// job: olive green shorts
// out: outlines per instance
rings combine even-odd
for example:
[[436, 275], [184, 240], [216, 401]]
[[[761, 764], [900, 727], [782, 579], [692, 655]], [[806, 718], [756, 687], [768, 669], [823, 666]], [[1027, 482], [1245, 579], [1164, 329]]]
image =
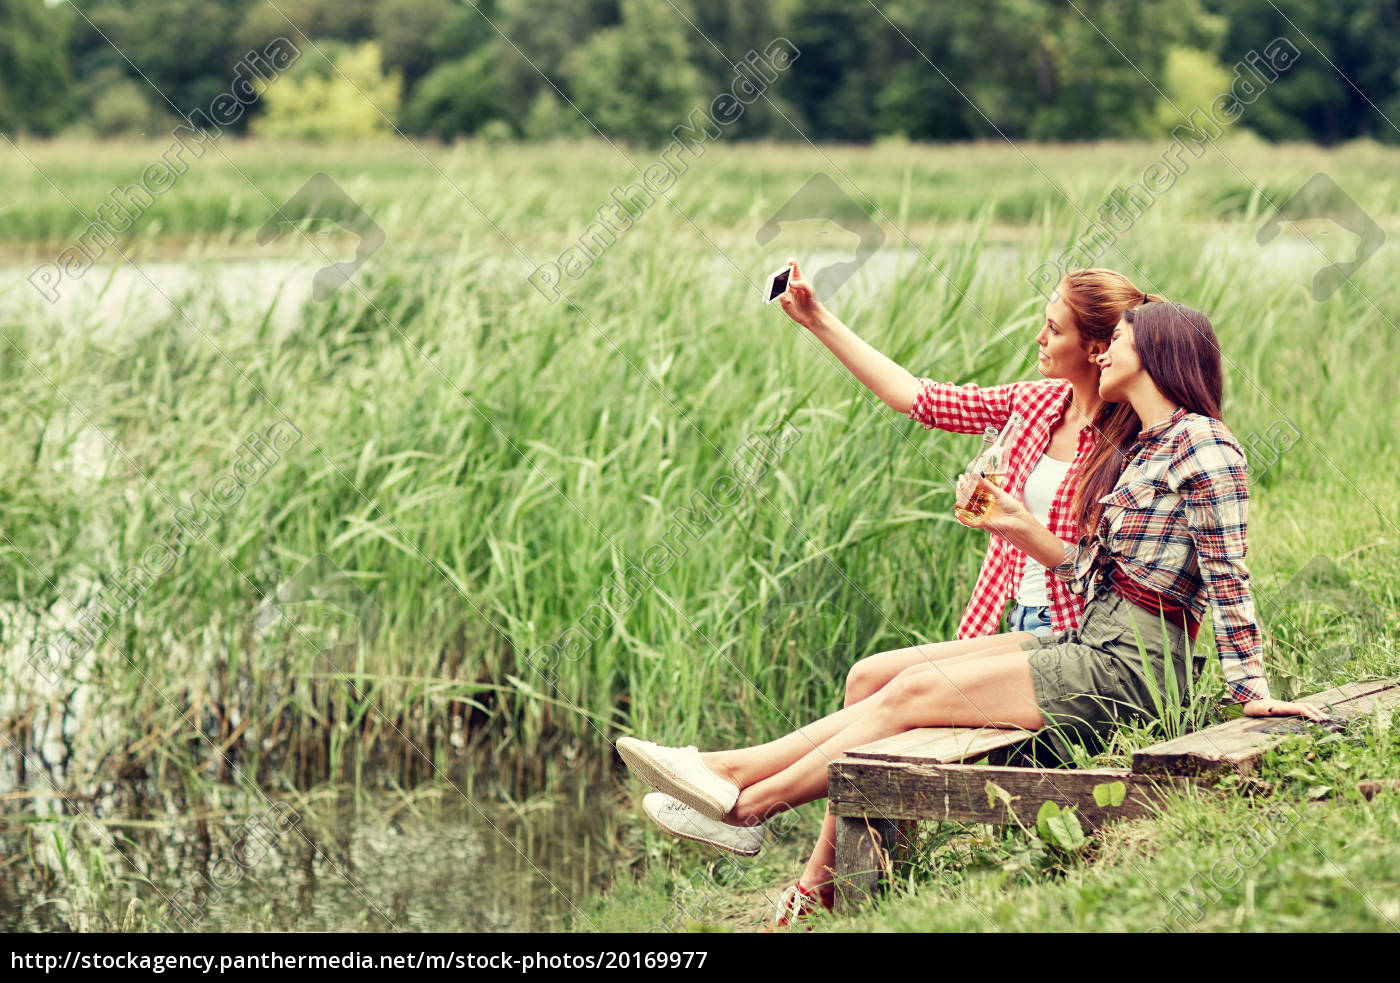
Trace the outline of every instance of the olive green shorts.
[[1205, 659], [1192, 656], [1188, 635], [1181, 629], [1111, 591], [1102, 590], [1087, 602], [1078, 627], [1021, 644], [1028, 653], [1036, 700], [1047, 727], [1044, 738], [1062, 760], [1070, 760], [1066, 743], [1077, 743], [1095, 753], [1103, 748], [1105, 736], [1120, 723], [1160, 719], [1161, 707], [1186, 705], [1190, 686], [1199, 678]]

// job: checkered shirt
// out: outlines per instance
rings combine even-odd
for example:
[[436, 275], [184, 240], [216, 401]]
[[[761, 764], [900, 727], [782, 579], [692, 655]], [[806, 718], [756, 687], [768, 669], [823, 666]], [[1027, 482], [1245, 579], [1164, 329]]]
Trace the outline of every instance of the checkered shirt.
[[1270, 697], [1263, 671], [1262, 640], [1255, 616], [1245, 561], [1247, 500], [1246, 461], [1241, 447], [1223, 422], [1178, 408], [1168, 419], [1141, 432], [1124, 457], [1122, 473], [1113, 491], [1099, 500], [1106, 506], [1095, 534], [1067, 544], [1064, 561], [1052, 571], [1080, 595], [1102, 586], [1110, 562], [1136, 582], [1187, 606], [1199, 622], [1210, 611], [1225, 681], [1235, 703]]
[[[1047, 448], [1052, 434], [1068, 407], [1073, 386], [1064, 380], [1025, 381], [987, 387], [939, 383], [920, 377], [920, 390], [908, 415], [927, 429], [936, 428], [957, 433], [981, 433], [988, 425], [1002, 429], [1013, 412], [1020, 414], [1025, 423], [1008, 450], [1004, 489], [1020, 499], [1027, 478]], [[991, 534], [986, 554], [970, 600], [958, 628], [959, 639], [998, 633], [1005, 604], [1016, 597], [1024, 570], [1026, 555], [996, 534]], [[1087, 424], [1079, 432], [1075, 455], [1051, 503], [1048, 528], [1059, 537], [1071, 542], [1079, 535], [1070, 508], [1077, 482], [1077, 472], [1094, 445], [1096, 431]], [[1056, 632], [1077, 626], [1085, 601], [1060, 578], [1046, 577], [1052, 629]]]

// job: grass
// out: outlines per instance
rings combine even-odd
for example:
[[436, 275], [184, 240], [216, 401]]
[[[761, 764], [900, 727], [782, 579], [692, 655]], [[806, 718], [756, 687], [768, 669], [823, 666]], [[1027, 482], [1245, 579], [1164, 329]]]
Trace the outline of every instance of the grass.
[[[817, 169], [849, 174], [885, 216], [886, 246], [831, 304], [865, 338], [919, 374], [986, 383], [1035, 375], [1028, 355], [1041, 304], [1024, 279], [1084, 224], [1046, 176], [1088, 213], [1163, 151], [1147, 144], [1029, 148], [1044, 177], [1006, 147], [711, 147], [653, 208], [552, 305], [524, 281], [533, 266], [570, 247], [613, 188], [636, 175], [609, 146], [428, 148], [426, 159], [398, 144], [335, 148], [231, 142], [207, 153], [137, 224], [122, 246], [170, 295], [148, 290], [141, 274], [97, 269], [51, 307], [16, 273], [0, 289], [0, 410], [11, 424], [0, 457], [5, 540], [0, 541], [0, 732], [22, 750], [13, 782], [92, 796], [115, 780], [185, 788], [193, 803], [227, 782], [262, 788], [438, 782], [487, 750], [521, 787], [545, 788], [574, 756], [599, 757], [620, 732], [709, 747], [764, 740], [836, 705], [847, 667], [863, 654], [952, 635], [985, 544], [950, 518], [951, 482], [976, 439], [928, 433], [880, 404], [781, 313], [753, 301], [759, 278], [789, 255], [819, 255], [822, 232], [757, 247], [757, 227]], [[1278, 454], [1255, 442], [1250, 562], [1259, 593], [1283, 592], [1270, 623], [1269, 675], [1286, 696], [1396, 669], [1394, 615], [1373, 624], [1308, 597], [1309, 562], [1321, 554], [1379, 611], [1394, 612], [1398, 419], [1391, 409], [1399, 302], [1389, 244], [1324, 304], [1307, 293], [1319, 259], [1301, 239], [1263, 249], [1253, 243], [1266, 202], [1227, 160], [1210, 151], [1099, 261], [1211, 314], [1228, 357], [1226, 420], [1240, 436], [1297, 433]], [[234, 471], [244, 439], [285, 417], [302, 435], [174, 558], [94, 645], [44, 680], [25, 659], [92, 608], [170, 529], [175, 511]], [[350, 255], [345, 237], [256, 245], [262, 222], [315, 171], [327, 171], [386, 230], [387, 244], [325, 304], [306, 299], [289, 322], [273, 309], [276, 293], [304, 290], [312, 267]], [[1284, 150], [1236, 140], [1225, 152], [1274, 199], [1324, 169], [1395, 236], [1397, 153], [1369, 145]], [[85, 221], [21, 156], [0, 160], [7, 196], [0, 246], [13, 263], [40, 263], [82, 230]], [[94, 146], [64, 141], [21, 145], [36, 167], [89, 212], [163, 150], [163, 143]], [[764, 475], [692, 535], [675, 533], [675, 515], [726, 475], [745, 439], [785, 424], [801, 434]], [[603, 589], [622, 599], [594, 642], [573, 646], [547, 679], [526, 660], [573, 629]], [[225, 289], [225, 260], [266, 259], [264, 292]], [[621, 584], [626, 570], [664, 542], [675, 556], [641, 591]], [[909, 918], [944, 916], [928, 877], [907, 898]], [[1019, 887], [1057, 905], [1067, 881]], [[1209, 721], [1220, 686], [1214, 676], [1194, 713]], [[1148, 734], [1127, 732], [1108, 751], [1120, 757]], [[190, 276], [162, 280], [158, 262], [174, 258]], [[265, 607], [290, 582], [280, 622]], [[1180, 856], [1211, 840], [1185, 831]]]

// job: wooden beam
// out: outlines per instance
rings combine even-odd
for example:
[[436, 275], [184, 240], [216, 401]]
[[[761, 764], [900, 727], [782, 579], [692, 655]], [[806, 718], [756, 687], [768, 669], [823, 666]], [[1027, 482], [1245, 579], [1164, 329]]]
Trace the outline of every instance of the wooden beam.
[[[984, 765], [926, 764], [866, 760], [846, 757], [833, 762], [829, 769], [829, 808], [836, 817], [876, 817], [880, 819], [941, 820], [1003, 825], [1012, 822], [1002, 801], [988, 801], [987, 782], [992, 782], [1009, 793], [1017, 820], [1030, 827], [1042, 803], [1051, 800], [1062, 806], [1074, 805], [1084, 825], [1095, 827], [1113, 819], [1130, 819], [1150, 815], [1167, 788], [1189, 788], [1191, 783], [1176, 779], [1147, 779], [1123, 769], [1046, 769]], [[1125, 785], [1125, 799], [1119, 807], [1101, 809], [1094, 800], [1094, 788], [1115, 781]]]
[[844, 816], [837, 818], [836, 843], [836, 887], [834, 907], [836, 913], [849, 912], [876, 896], [886, 882], [894, 860], [898, 828], [896, 823], [887, 819]]
[[927, 727], [903, 732], [848, 751], [845, 756], [872, 760], [909, 761], [923, 763], [950, 763], [978, 759], [992, 752], [1013, 747], [1033, 738], [1036, 732], [1017, 728]]
[[[1317, 733], [1317, 725], [1298, 717], [1282, 718], [1251, 718], [1241, 717], [1134, 752], [1131, 770], [1138, 775], [1175, 775], [1209, 779], [1233, 773], [1247, 776], [1255, 771], [1265, 752], [1282, 742], [1290, 734]], [[1306, 698], [1301, 701], [1324, 709], [1336, 720], [1345, 721], [1381, 710], [1386, 711], [1400, 705], [1400, 689], [1392, 681], [1383, 680], [1369, 683], [1355, 683]]]

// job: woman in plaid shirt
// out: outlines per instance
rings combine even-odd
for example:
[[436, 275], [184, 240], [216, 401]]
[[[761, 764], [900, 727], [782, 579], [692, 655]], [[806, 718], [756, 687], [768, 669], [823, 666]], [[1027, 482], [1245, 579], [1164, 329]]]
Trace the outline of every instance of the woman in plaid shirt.
[[[1145, 294], [1120, 273], [1103, 269], [1071, 270], [1058, 286], [1035, 338], [1039, 348], [1037, 366], [1044, 379], [986, 387], [937, 382], [914, 376], [861, 339], [821, 304], [795, 260], [788, 260], [792, 270], [789, 289], [780, 301], [786, 313], [822, 341], [862, 382], [891, 407], [930, 429], [981, 434], [988, 425], [1003, 429], [1013, 413], [1025, 422], [1012, 437], [1003, 486], [1012, 496], [1025, 497], [1034, 514], [1062, 539], [1076, 539], [1075, 513], [1071, 507], [1078, 474], [1100, 433], [1121, 433], [1133, 414], [1128, 406], [1101, 400], [1098, 389], [1100, 371], [1096, 358], [1104, 351], [1123, 312], [1157, 296]], [[999, 535], [992, 535], [971, 598], [958, 626], [958, 639], [975, 639], [1000, 632], [1003, 613], [1011, 601], [1004, 642], [1015, 642], [1075, 627], [1085, 600]], [[927, 661], [928, 655], [914, 648], [867, 657], [848, 672], [846, 705], [866, 698], [907, 667]], [[956, 657], [983, 650], [979, 644], [940, 646], [940, 657]]]
[[[1245, 568], [1247, 488], [1244, 453], [1220, 417], [1222, 371], [1216, 334], [1205, 315], [1175, 304], [1151, 303], [1125, 313], [1101, 358], [1100, 396], [1130, 405], [1137, 423], [1117, 441], [1105, 434], [1084, 467], [1074, 507], [1087, 534], [1069, 543], [1039, 523], [1016, 498], [984, 481], [996, 503], [979, 525], [1002, 536], [1088, 598], [1078, 627], [1009, 645], [1004, 636], [979, 639], [979, 651], [939, 660], [939, 645], [924, 647], [929, 659], [910, 666], [872, 696], [767, 744], [706, 754], [624, 738], [616, 745], [631, 768], [660, 791], [665, 811], [647, 810], [673, 833], [745, 853], [756, 828], [771, 815], [826, 795], [828, 763], [851, 748], [923, 726], [1017, 726], [1093, 745], [1122, 722], [1158, 719], [1165, 703], [1185, 704], [1195, 672], [1190, 641], [1208, 609], [1229, 698], [1249, 717], [1300, 716], [1321, 721], [1325, 716], [1312, 705], [1272, 699], [1263, 672], [1261, 646]], [[828, 907], [835, 827], [829, 814], [816, 848], [796, 885], [783, 896], [780, 924], [819, 904]]]

